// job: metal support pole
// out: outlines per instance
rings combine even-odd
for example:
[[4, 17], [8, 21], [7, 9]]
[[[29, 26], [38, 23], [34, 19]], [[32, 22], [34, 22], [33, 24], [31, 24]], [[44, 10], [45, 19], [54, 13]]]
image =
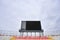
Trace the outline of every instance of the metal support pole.
[[23, 36], [23, 32], [20, 32], [20, 36]]

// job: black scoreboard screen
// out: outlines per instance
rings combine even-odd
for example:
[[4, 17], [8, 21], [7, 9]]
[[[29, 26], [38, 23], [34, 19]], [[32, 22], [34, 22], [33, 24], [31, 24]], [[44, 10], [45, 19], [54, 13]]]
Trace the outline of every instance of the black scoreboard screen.
[[41, 30], [41, 25], [40, 21], [26, 21], [26, 30]]

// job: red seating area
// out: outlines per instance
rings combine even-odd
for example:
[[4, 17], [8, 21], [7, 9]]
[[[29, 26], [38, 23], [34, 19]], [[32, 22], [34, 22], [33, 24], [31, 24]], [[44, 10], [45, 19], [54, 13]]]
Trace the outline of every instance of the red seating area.
[[17, 36], [19, 37], [15, 36], [16, 40], [51, 40], [53, 39], [45, 36], [41, 37], [38, 36], [36, 37], [28, 36], [30, 37], [24, 36], [26, 37]]

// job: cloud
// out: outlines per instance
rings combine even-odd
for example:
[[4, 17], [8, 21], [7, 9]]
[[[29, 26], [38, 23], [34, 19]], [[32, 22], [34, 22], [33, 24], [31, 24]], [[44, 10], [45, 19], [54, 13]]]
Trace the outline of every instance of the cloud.
[[[48, 32], [49, 33], [49, 32], [52, 33], [52, 32], [57, 30], [60, 31], [59, 28], [60, 28], [59, 26], [60, 23], [59, 23], [60, 21], [59, 20], [60, 20], [60, 16], [59, 13], [60, 13], [60, 6], [59, 5], [60, 3], [59, 3], [60, 1], [59, 0], [0, 0], [0, 30], [10, 30], [11, 32], [12, 30], [16, 31], [17, 30], [18, 31], [20, 28], [21, 24], [20, 24], [21, 22], [20, 22], [21, 20], [41, 20], [42, 27], [44, 29], [45, 32], [45, 35]], [[7, 29], [6, 29], [7, 28]], [[56, 30], [55, 29], [56, 29]], [[47, 31], [48, 30], [48, 31]]]

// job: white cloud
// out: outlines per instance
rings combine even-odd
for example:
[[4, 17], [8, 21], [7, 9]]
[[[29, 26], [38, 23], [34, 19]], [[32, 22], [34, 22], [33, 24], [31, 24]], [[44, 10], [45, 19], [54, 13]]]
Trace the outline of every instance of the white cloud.
[[[46, 33], [51, 31], [55, 31], [55, 29], [58, 29], [59, 32], [59, 29], [60, 28], [59, 25], [60, 23], [59, 23], [60, 21], [59, 21], [60, 19], [59, 18], [60, 18], [59, 12], [60, 13], [60, 6], [59, 5], [60, 4], [59, 2], [60, 2], [59, 0], [2, 0], [0, 1], [0, 28], [2, 30], [4, 29], [4, 30], [11, 30], [12, 31], [12, 30], [15, 30], [16, 31], [17, 30], [18, 32], [19, 28], [20, 28], [21, 24], [20, 24], [21, 22], [20, 22], [21, 20], [41, 20], [42, 23], [42, 27], [45, 31]], [[51, 30], [48, 29], [51, 29]], [[58, 27], [57, 26], [58, 26]], [[57, 27], [57, 28], [56, 27]], [[7, 29], [6, 28], [7, 28]], [[48, 30], [48, 31], [47, 31]], [[51, 33], [52, 33], [52, 32]]]

